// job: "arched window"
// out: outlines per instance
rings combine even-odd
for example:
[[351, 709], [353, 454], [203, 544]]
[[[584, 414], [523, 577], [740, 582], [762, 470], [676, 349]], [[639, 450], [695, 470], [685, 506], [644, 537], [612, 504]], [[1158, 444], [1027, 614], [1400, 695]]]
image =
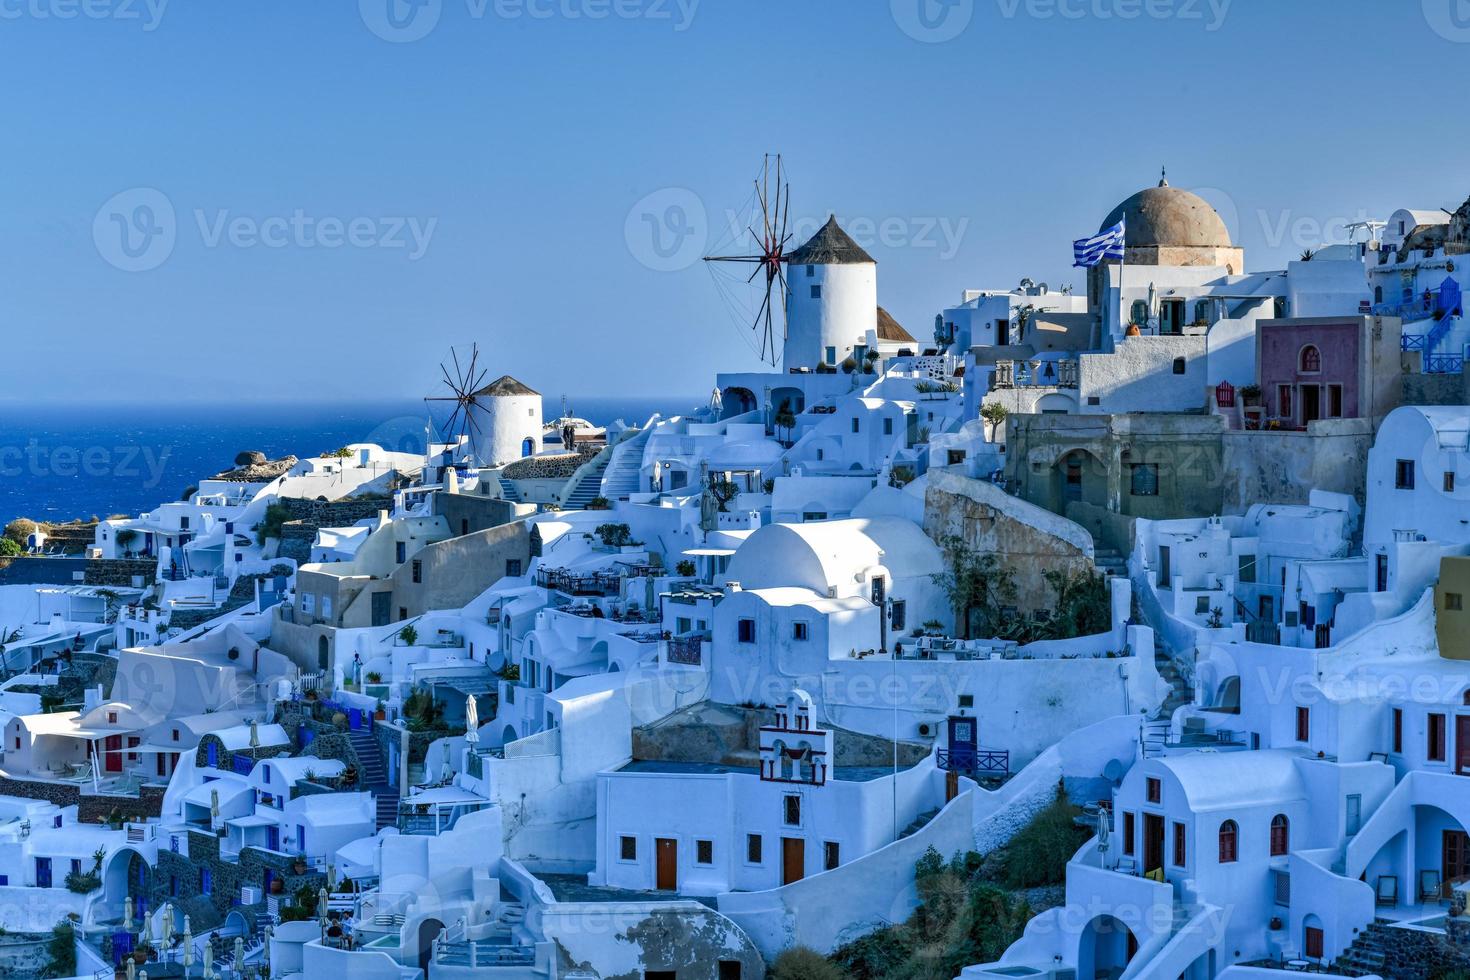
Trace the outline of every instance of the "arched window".
[[1288, 853], [1289, 845], [1289, 819], [1283, 814], [1278, 814], [1271, 820], [1270, 831], [1270, 856], [1283, 856]]
[[1300, 352], [1300, 372], [1305, 373], [1318, 373], [1321, 369], [1321, 358], [1319, 349], [1314, 345], [1307, 345]]
[[1232, 863], [1236, 861], [1238, 853], [1237, 847], [1238, 831], [1237, 824], [1232, 820], [1228, 820], [1221, 824], [1219, 831], [1219, 863]]

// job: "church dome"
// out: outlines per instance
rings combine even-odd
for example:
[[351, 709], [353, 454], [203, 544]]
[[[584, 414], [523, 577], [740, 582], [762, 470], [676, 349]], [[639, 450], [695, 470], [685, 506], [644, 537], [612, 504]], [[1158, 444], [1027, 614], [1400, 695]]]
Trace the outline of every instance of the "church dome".
[[1131, 196], [1112, 210], [1102, 223], [1099, 230], [1105, 230], [1126, 218], [1126, 245], [1130, 247], [1173, 247], [1232, 248], [1233, 244], [1224, 221], [1204, 199], [1188, 191], [1169, 186], [1166, 180], [1161, 179], [1158, 186], [1147, 188]]

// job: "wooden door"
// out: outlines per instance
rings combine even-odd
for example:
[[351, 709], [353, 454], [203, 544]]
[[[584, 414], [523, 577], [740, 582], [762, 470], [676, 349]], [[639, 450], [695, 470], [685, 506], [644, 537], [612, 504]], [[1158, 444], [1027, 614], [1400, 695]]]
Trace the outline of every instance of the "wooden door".
[[1164, 861], [1164, 819], [1160, 814], [1144, 813], [1144, 872], [1162, 869]]
[[1321, 418], [1321, 387], [1313, 384], [1303, 384], [1301, 388], [1301, 401], [1302, 421], [1303, 425]]
[[1460, 774], [1470, 774], [1470, 715], [1457, 715], [1455, 719], [1455, 750], [1456, 772]]
[[105, 771], [109, 773], [120, 773], [122, 769], [122, 758], [121, 754], [122, 742], [122, 735], [106, 736], [105, 745], [106, 750], [105, 761]]
[[676, 839], [655, 838], [656, 873], [656, 888], [659, 890], [676, 891], [678, 886], [677, 853], [677, 843]]
[[1157, 586], [1163, 589], [1171, 588], [1171, 561], [1170, 548], [1166, 546], [1159, 546], [1159, 570]]
[[1447, 889], [1454, 883], [1470, 878], [1470, 838], [1463, 830], [1443, 830], [1442, 835], [1442, 850], [1441, 887]]
[[801, 880], [804, 876], [804, 863], [805, 843], [803, 839], [793, 838], [782, 838], [782, 865], [783, 869], [782, 884], [789, 884]]

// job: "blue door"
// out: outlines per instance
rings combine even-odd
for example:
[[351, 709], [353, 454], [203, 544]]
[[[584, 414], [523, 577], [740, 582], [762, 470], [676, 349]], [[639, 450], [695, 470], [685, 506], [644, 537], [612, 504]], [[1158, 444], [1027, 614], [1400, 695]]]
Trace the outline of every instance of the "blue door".
[[349, 708], [348, 713], [349, 727], [353, 730], [357, 730], [363, 728], [363, 713], [361, 709], [355, 708]]
[[219, 743], [215, 740], [211, 740], [207, 745], [207, 764], [211, 767], [218, 767], [218, 749]]
[[36, 879], [36, 886], [42, 888], [48, 888], [52, 886], [52, 872], [51, 859], [46, 857], [38, 857], [35, 859]]
[[279, 827], [272, 825], [267, 828], [267, 843], [268, 849], [278, 851], [280, 850], [280, 836]]

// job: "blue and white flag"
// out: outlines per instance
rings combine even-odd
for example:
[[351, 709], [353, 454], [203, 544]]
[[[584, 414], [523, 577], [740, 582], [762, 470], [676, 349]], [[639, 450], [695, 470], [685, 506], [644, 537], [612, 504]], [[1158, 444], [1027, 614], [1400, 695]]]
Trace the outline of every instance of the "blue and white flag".
[[1074, 241], [1074, 267], [1094, 267], [1106, 259], [1124, 259], [1125, 221], [1120, 220], [1117, 224], [1089, 238]]

